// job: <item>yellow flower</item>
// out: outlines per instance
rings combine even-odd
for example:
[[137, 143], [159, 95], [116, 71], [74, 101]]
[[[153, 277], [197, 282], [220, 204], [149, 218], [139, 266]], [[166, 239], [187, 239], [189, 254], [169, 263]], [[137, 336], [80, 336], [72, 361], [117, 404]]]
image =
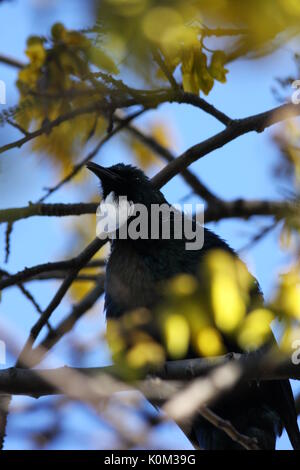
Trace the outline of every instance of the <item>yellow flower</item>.
[[240, 330], [238, 334], [238, 341], [241, 347], [247, 350], [256, 349], [266, 342], [268, 338], [271, 334], [270, 324], [274, 318], [273, 313], [269, 310], [262, 308], [252, 311], [245, 319], [241, 326]]
[[217, 51], [213, 53], [209, 69], [209, 72], [213, 78], [214, 78], [222, 83], [226, 83], [226, 74], [229, 70], [224, 67], [224, 65], [226, 61], [226, 56], [224, 52], [222, 51]]
[[176, 314], [168, 314], [165, 319], [164, 324], [164, 333], [167, 350], [171, 357], [175, 359], [179, 359], [185, 356], [188, 350], [190, 334], [189, 327], [188, 323], [186, 319], [183, 315], [174, 313]]
[[34, 67], [39, 68], [44, 64], [46, 57], [46, 52], [42, 44], [37, 42], [28, 46], [27, 51], [26, 49], [26, 54], [29, 58], [31, 63]]
[[224, 347], [220, 333], [213, 327], [205, 327], [198, 332], [196, 344], [198, 351], [201, 356], [214, 356], [219, 355], [225, 353], [225, 347]]

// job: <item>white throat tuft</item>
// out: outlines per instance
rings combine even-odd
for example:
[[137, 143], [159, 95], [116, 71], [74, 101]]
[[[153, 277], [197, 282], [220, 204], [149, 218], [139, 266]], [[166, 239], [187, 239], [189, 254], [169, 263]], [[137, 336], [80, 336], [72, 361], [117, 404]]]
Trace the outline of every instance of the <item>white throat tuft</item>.
[[124, 225], [129, 218], [133, 215], [134, 211], [134, 203], [128, 200], [126, 196], [122, 196], [118, 197], [113, 191], [108, 194], [106, 198], [102, 200], [98, 208], [97, 212], [97, 216], [99, 220], [97, 223], [98, 231], [99, 227], [101, 227], [100, 231], [108, 235], [114, 234], [118, 229]]

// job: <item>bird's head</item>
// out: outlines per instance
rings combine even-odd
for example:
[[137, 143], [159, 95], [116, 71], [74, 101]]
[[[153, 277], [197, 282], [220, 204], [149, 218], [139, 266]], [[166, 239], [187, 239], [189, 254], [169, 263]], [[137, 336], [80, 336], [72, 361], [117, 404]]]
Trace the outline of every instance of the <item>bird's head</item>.
[[[170, 237], [174, 239], [177, 219], [168, 203], [161, 192], [153, 186], [150, 179], [139, 169], [133, 166], [121, 163], [108, 167], [103, 167], [90, 161], [86, 167], [95, 174], [100, 180], [102, 191], [102, 199], [97, 212], [99, 219], [96, 227], [100, 237], [108, 235], [113, 235], [113, 239], [120, 238], [128, 238], [133, 240], [137, 244], [140, 237], [144, 245], [146, 240], [157, 245], [158, 240], [164, 242], [163, 233], [171, 233]], [[182, 222], [181, 217], [179, 218], [180, 230], [182, 227]], [[130, 220], [130, 224], [125, 223]], [[130, 230], [133, 229], [134, 233]]]
[[107, 197], [112, 196], [115, 198], [126, 197], [129, 202], [143, 204], [147, 206], [151, 204], [161, 204], [166, 202], [161, 192], [153, 187], [149, 178], [145, 175], [143, 171], [131, 165], [121, 163], [108, 167], [103, 167], [93, 162], [89, 162], [86, 166], [91, 171], [98, 177], [101, 183], [102, 194], [104, 201]]

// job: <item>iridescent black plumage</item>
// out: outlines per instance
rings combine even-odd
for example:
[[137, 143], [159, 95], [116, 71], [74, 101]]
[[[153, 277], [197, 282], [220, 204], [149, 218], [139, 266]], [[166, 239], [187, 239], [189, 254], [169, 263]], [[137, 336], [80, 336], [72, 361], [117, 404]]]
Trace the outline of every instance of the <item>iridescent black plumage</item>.
[[[121, 240], [115, 239], [112, 244], [112, 250], [107, 264], [105, 306], [107, 318], [119, 318], [129, 310], [141, 307], [154, 308], [159, 301], [159, 297], [156, 293], [158, 283], [181, 273], [195, 274], [201, 272], [201, 259], [210, 250], [219, 248], [237, 256], [225, 241], [206, 228], [204, 234], [204, 246], [199, 251], [186, 251], [185, 240]], [[264, 449], [274, 449], [277, 436], [281, 434], [282, 428], [286, 427], [294, 448], [300, 449], [300, 438], [292, 391], [288, 380], [246, 384], [239, 392], [239, 397], [227, 395], [214, 410], [223, 418], [228, 419], [242, 433], [256, 438], [260, 447]], [[100, 178], [104, 197], [113, 191], [118, 195], [124, 195], [135, 203], [141, 203], [150, 208], [151, 204], [162, 204], [167, 202], [160, 191], [153, 188], [150, 181], [142, 171], [129, 165], [120, 164], [104, 169], [94, 164], [87, 166]], [[202, 418], [196, 417], [188, 437], [202, 448], [209, 449], [240, 449], [239, 445], [233, 441], [222, 431], [216, 428]], [[263, 298], [258, 283], [254, 279], [252, 293], [252, 305], [263, 304]], [[229, 338], [224, 338], [229, 351], [240, 351], [239, 347]], [[192, 357], [193, 351], [188, 356]]]

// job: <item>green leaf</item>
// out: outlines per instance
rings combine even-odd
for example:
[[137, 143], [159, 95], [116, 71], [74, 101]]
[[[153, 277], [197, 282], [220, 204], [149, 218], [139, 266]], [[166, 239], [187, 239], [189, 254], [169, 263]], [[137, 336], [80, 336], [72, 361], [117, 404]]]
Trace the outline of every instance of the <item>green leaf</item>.
[[214, 84], [214, 80], [210, 73], [209, 72], [207, 66], [207, 58], [205, 54], [200, 51], [197, 51], [195, 57], [195, 69], [198, 79], [199, 83], [199, 87], [207, 96], [209, 92], [210, 92]]
[[226, 75], [228, 71], [224, 66], [226, 62], [226, 54], [222, 51], [217, 51], [213, 53], [210, 66], [209, 71], [212, 77], [222, 83], [226, 83]]
[[88, 56], [90, 61], [99, 68], [105, 70], [110, 73], [117, 74], [119, 73], [119, 71], [113, 60], [104, 52], [99, 48], [92, 46], [89, 50]]

